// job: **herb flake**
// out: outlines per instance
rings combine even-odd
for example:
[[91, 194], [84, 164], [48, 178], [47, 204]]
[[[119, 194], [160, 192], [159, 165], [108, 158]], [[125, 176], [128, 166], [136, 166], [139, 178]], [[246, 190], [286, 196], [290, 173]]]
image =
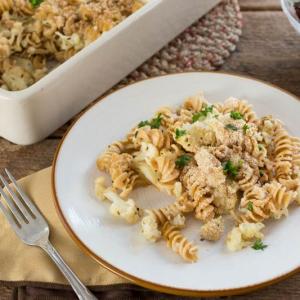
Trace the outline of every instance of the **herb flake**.
[[145, 120], [147, 121], [141, 121], [138, 125], [139, 128], [150, 125], [149, 121]]
[[190, 156], [184, 154], [184, 155], [179, 156], [175, 162], [177, 168], [181, 169], [185, 166], [190, 162], [191, 158]]
[[230, 160], [227, 160], [223, 166], [223, 169], [225, 174], [232, 178], [235, 178], [237, 176], [240, 169], [242, 165], [243, 161], [240, 160], [238, 164], [239, 165], [234, 165], [232, 161]]
[[161, 114], [157, 114], [159, 115], [155, 118], [154, 118], [149, 122], [148, 120], [144, 121], [141, 121], [138, 125], [139, 128], [146, 126], [150, 126], [152, 130], [153, 129], [158, 129], [161, 125], [161, 123], [162, 119]]
[[241, 113], [237, 111], [233, 111], [230, 113], [230, 117], [235, 120], [238, 120], [243, 119], [243, 115]]
[[247, 205], [247, 209], [252, 212], [253, 212], [253, 202], [251, 201], [249, 201]]
[[176, 136], [176, 139], [178, 139], [186, 134], [186, 130], [182, 130], [177, 128], [175, 132]]
[[231, 124], [227, 124], [225, 127], [226, 129], [234, 131], [237, 131], [238, 129], [235, 125]]
[[31, 2], [32, 7], [36, 8], [38, 6], [44, 1], [42, 0], [29, 0], [30, 4]]
[[257, 250], [262, 250], [262, 251], [269, 246], [267, 245], [266, 245], [260, 240], [262, 239], [257, 239], [254, 244], [253, 243], [252, 249]]
[[208, 115], [208, 113], [212, 113], [213, 111], [214, 106], [212, 104], [211, 106], [207, 106], [199, 112], [194, 114], [192, 118], [192, 122], [195, 123], [195, 122], [204, 120]]
[[246, 134], [246, 133], [249, 128], [250, 127], [246, 124], [245, 123], [243, 127], [242, 130], [243, 128], [243, 133]]
[[151, 120], [150, 125], [152, 129], [158, 129], [161, 125], [161, 123], [162, 119], [161, 114], [157, 114], [159, 115], [155, 118]]

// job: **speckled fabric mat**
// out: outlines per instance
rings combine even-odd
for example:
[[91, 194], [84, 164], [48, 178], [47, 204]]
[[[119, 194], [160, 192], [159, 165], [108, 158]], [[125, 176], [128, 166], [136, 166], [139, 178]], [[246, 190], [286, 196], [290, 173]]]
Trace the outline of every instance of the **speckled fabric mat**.
[[155, 76], [185, 71], [216, 70], [221, 66], [235, 49], [242, 31], [242, 18], [239, 7], [238, 0], [224, 0], [210, 12], [186, 30], [166, 46], [120, 83], [122, 85]]
[[[146, 62], [117, 85], [114, 89], [121, 87], [129, 83], [155, 76], [185, 71], [216, 70], [221, 66], [235, 49], [241, 34], [242, 23], [242, 19], [238, 4], [238, 0], [224, 0], [206, 15], [186, 30]], [[42, 283], [28, 282], [0, 282], [0, 300], [9, 299], [17, 300], [50, 299], [62, 299], [66, 300], [77, 299], [69, 286]], [[148, 290], [131, 284], [121, 284], [123, 285], [102, 286], [90, 288], [99, 299], [108, 299], [117, 300], [128, 299], [132, 300], [137, 299], [175, 299], [177, 300], [186, 298], [167, 295]]]

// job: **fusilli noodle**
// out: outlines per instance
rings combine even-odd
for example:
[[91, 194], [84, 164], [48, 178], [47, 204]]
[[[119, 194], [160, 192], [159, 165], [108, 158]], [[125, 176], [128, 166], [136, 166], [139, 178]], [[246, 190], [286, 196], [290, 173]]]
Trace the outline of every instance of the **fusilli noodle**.
[[[53, 67], [52, 65], [64, 62], [96, 39], [105, 32], [111, 29], [137, 10], [144, 5], [145, 0], [120, 0], [116, 1], [106, 0], [92, 0], [88, 1], [74, 0], [70, 1], [58, 0], [44, 0], [41, 4], [36, 6], [33, 1], [27, 0], [0, 0], [0, 63], [6, 62], [2, 67], [0, 71], [1, 87], [10, 90], [19, 90], [24, 89], [31, 85], [49, 72]], [[21, 59], [26, 61], [26, 64], [33, 64], [33, 60], [36, 55], [40, 55], [46, 62], [40, 67], [35, 66], [29, 70], [17, 61]]]
[[[159, 110], [152, 119], [142, 121], [131, 129], [125, 140], [113, 143], [97, 160], [98, 168], [111, 174], [113, 193], [119, 192], [121, 197], [128, 197], [130, 192], [142, 182], [153, 185], [160, 191], [172, 196], [174, 201], [168, 205], [153, 209], [145, 209], [141, 222], [142, 234], [149, 242], [158, 242], [162, 236], [169, 246], [186, 261], [193, 262], [197, 260], [197, 246], [188, 241], [180, 230], [186, 226], [189, 217], [202, 224], [199, 228], [200, 238], [211, 241], [219, 240], [224, 230], [223, 215], [228, 215], [235, 220], [236, 225], [229, 233], [226, 240], [227, 248], [232, 252], [248, 246], [262, 247], [261, 243], [254, 244], [265, 236], [261, 231], [268, 219], [278, 219], [288, 215], [288, 210], [294, 201], [300, 204], [300, 140], [289, 135], [282, 123], [271, 116], [258, 118], [247, 101], [230, 98], [223, 104], [209, 104], [201, 93], [185, 100], [178, 110], [164, 107]], [[114, 207], [122, 204], [122, 213], [127, 222], [132, 215], [134, 222], [138, 220], [137, 208], [134, 202], [124, 200], [112, 205], [114, 216], [120, 211]], [[96, 193], [98, 198], [104, 198], [108, 191], [103, 185], [104, 179], [99, 178], [96, 182]]]
[[163, 226], [162, 230], [162, 234], [165, 239], [167, 240], [167, 244], [173, 251], [177, 253], [185, 260], [189, 262], [193, 262], [197, 260], [197, 250], [198, 252], [197, 246], [194, 245], [185, 238], [180, 232], [178, 228], [170, 224], [171, 223], [166, 222]]

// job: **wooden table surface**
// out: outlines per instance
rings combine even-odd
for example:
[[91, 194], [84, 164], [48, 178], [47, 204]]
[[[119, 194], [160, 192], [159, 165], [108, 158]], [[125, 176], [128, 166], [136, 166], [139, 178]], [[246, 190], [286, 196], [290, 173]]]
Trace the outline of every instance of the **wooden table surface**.
[[[229, 71], [252, 76], [272, 83], [291, 92], [300, 97], [300, 38], [290, 25], [287, 20], [280, 7], [279, 0], [240, 0], [240, 3], [244, 21], [243, 34], [236, 50], [220, 70]], [[34, 145], [28, 146], [23, 146], [15, 145], [5, 140], [0, 138], [0, 171], [5, 167], [9, 168], [12, 172], [18, 178], [28, 175], [43, 168], [50, 166], [57, 146], [68, 125], [67, 124], [43, 141]], [[282, 282], [248, 295], [235, 297], [235, 299], [243, 300], [255, 298], [262, 300], [289, 299], [300, 299], [300, 273]], [[0, 288], [0, 299], [9, 299], [10, 290], [7, 288]]]

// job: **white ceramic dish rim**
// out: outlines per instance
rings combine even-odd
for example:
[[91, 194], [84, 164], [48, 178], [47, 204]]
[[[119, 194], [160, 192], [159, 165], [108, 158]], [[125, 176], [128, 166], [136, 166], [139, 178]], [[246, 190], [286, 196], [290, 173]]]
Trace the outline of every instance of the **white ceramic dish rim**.
[[58, 79], [61, 76], [68, 70], [83, 58], [88, 56], [92, 53], [96, 51], [105, 43], [138, 19], [158, 5], [164, 0], [148, 0], [148, 2], [140, 9], [129, 16], [121, 22], [108, 31], [103, 34], [93, 42], [70, 58], [66, 61], [60, 64], [46, 75], [32, 85], [27, 88], [23, 90], [17, 91], [9, 91], [0, 88], [0, 100], [7, 101], [13, 101], [17, 102], [22, 101], [30, 101], [29, 96], [34, 94], [39, 91], [40, 91], [46, 86]]
[[281, 0], [281, 5], [284, 12], [288, 18], [289, 20], [295, 28], [296, 29], [299, 31], [300, 31], [300, 23], [299, 19], [294, 15], [296, 14], [292, 14], [290, 10], [290, 4], [288, 0]]
[[[58, 147], [54, 158], [52, 172], [52, 187], [55, 205], [60, 218], [64, 226], [68, 232], [85, 254], [90, 256], [103, 266], [113, 272], [142, 286], [163, 292], [180, 295], [195, 296], [220, 296], [240, 294], [256, 290], [258, 289], [280, 281], [300, 271], [300, 265], [270, 279], [257, 284], [242, 287], [216, 290], [199, 290], [185, 289], [162, 285], [149, 281], [144, 280], [127, 273], [117, 268], [100, 257], [87, 247], [72, 229], [66, 220], [61, 209], [56, 191], [55, 182], [56, 163], [62, 146], [66, 137], [80, 118], [84, 114], [94, 106], [91, 107], [78, 116], [78, 117], [70, 127], [64, 136], [59, 146]], [[247, 76], [225, 72], [183, 72], [174, 74], [159, 76], [154, 78], [146, 79], [147, 80], [152, 80], [156, 78], [181, 74], [202, 73], [214, 73], [238, 77], [240, 78], [249, 79], [273, 88], [292, 97], [299, 104], [300, 99], [295, 95], [270, 83]], [[98, 100], [100, 101], [110, 95], [119, 91], [116, 91]], [[139, 83], [139, 82], [129, 85], [131, 86]], [[129, 87], [127, 86], [123, 88]]]

